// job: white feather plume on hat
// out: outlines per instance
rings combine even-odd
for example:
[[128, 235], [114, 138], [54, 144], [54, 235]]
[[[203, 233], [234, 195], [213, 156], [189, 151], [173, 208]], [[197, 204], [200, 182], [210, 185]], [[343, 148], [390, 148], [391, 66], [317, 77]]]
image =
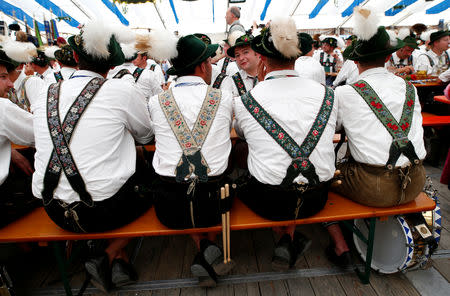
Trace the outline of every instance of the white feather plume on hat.
[[10, 40], [7, 43], [3, 44], [3, 49], [8, 57], [17, 62], [22, 63], [27, 63], [32, 61], [32, 57], [38, 56], [37, 55], [37, 51], [35, 45], [30, 42], [21, 42]]
[[228, 43], [230, 46], [231, 47], [235, 45], [237, 39], [242, 36], [246, 34], [245, 33], [241, 31], [233, 31], [228, 37]]
[[105, 59], [109, 58], [108, 44], [109, 46], [111, 36], [113, 32], [111, 28], [107, 26], [107, 24], [103, 22], [98, 20], [94, 20], [85, 24], [82, 29], [82, 35], [84, 51], [88, 54], [96, 58]]
[[294, 20], [291, 18], [284, 18], [280, 17], [272, 20], [270, 24], [270, 30], [272, 41], [276, 49], [285, 57], [289, 59], [298, 57], [301, 53], [299, 47], [299, 43], [296, 26]]
[[52, 59], [55, 59], [55, 51], [59, 50], [60, 48], [57, 46], [49, 46], [44, 49], [44, 54], [48, 57]]
[[366, 41], [370, 39], [377, 33], [378, 29], [378, 25], [379, 19], [374, 11], [370, 9], [357, 6], [354, 10], [354, 21], [355, 23], [354, 27], [353, 32], [358, 38], [360, 40]]
[[134, 43], [135, 41], [136, 36], [135, 32], [128, 27], [127, 27], [123, 25], [113, 25], [111, 28], [117, 42], [120, 43]]
[[387, 34], [388, 33], [390, 40], [390, 45], [393, 46], [397, 46], [398, 42], [397, 38], [398, 38], [396, 33], [394, 31], [390, 30], [386, 30]]
[[173, 58], [178, 55], [177, 46], [178, 39], [173, 33], [166, 30], [157, 29], [153, 29], [148, 35], [148, 40], [149, 48], [147, 51], [149, 56], [158, 61], [168, 60]]
[[410, 30], [407, 28], [404, 28], [400, 29], [397, 35], [397, 39], [398, 38], [402, 40], [408, 36], [410, 35]]
[[126, 43], [121, 43], [120, 45], [123, 53], [126, 60], [133, 58], [137, 51], [134, 46], [134, 44]]

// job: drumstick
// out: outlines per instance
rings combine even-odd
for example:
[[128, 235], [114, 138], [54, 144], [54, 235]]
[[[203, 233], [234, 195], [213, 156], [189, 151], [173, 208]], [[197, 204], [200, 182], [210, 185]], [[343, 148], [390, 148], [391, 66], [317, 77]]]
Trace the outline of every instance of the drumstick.
[[[228, 262], [227, 261], [227, 260], [226, 253], [227, 255], [226, 246], [227, 246], [226, 241], [226, 217], [225, 213], [222, 213], [222, 233], [223, 243], [223, 247], [224, 263]], [[225, 188], [223, 187], [221, 187], [221, 199], [222, 201], [225, 197]]]
[[[230, 248], [230, 214], [229, 209], [226, 213], [226, 225], [227, 243], [227, 262], [229, 262], [231, 261]], [[225, 194], [227, 198], [230, 196], [229, 189], [229, 184], [225, 184]]]

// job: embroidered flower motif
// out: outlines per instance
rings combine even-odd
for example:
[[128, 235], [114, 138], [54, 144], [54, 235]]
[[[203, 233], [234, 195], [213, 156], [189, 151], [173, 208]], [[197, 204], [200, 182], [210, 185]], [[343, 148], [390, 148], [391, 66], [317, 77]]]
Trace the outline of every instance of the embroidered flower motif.
[[298, 165], [295, 163], [294, 162], [293, 167], [296, 169], [298, 169]]
[[201, 126], [205, 126], [206, 125], [206, 121], [205, 120], [201, 120], [200, 123]]
[[410, 108], [413, 104], [413, 100], [409, 100], [407, 103], [407, 104]]
[[278, 135], [279, 140], [280, 139], [283, 139], [284, 138], [284, 134], [280, 132]]
[[402, 130], [404, 131], [409, 127], [409, 123], [407, 121], [405, 124], [401, 125]]
[[170, 105], [170, 101], [166, 101], [164, 104], [165, 106], [169, 106]]
[[260, 112], [258, 111], [261, 110], [257, 107], [256, 107], [253, 112], [256, 114]]
[[304, 160], [301, 165], [303, 166], [301, 167], [306, 167], [307, 165], [308, 164], [306, 160]]
[[312, 133], [315, 137], [316, 136], [320, 133], [316, 130], [313, 130]]
[[193, 145], [189, 142], [185, 144], [186, 149], [187, 148], [189, 148]]
[[331, 103], [329, 100], [326, 100], [326, 103], [329, 107]]
[[209, 104], [212, 105], [213, 105], [217, 102], [216, 101], [212, 99], [213, 100], [209, 100]]
[[364, 83], [355, 83], [354, 85], [359, 88], [362, 88], [366, 86], [366, 84]]
[[176, 126], [180, 126], [181, 122], [180, 120], [177, 120], [175, 123]]

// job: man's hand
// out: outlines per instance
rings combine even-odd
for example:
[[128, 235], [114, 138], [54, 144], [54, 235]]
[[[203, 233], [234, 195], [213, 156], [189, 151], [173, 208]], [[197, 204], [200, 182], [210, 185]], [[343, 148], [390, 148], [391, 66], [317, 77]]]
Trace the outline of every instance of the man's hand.
[[22, 171], [27, 175], [30, 176], [32, 175], [34, 170], [33, 169], [30, 163], [27, 158], [26, 158], [19, 152], [16, 149], [12, 149], [11, 154], [11, 164], [18, 168]]
[[267, 72], [263, 63], [262, 60], [259, 60], [257, 68], [257, 73], [258, 81], [263, 81], [267, 73]]

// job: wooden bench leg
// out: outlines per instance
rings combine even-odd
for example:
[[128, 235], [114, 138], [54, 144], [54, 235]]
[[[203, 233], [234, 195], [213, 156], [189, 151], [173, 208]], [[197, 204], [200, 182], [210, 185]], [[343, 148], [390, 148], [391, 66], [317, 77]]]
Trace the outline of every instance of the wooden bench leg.
[[377, 218], [373, 217], [374, 218], [368, 218], [369, 222], [368, 229], [369, 230], [367, 238], [363, 235], [359, 229], [353, 224], [351, 224], [347, 221], [343, 221], [345, 226], [358, 236], [367, 246], [366, 257], [365, 267], [363, 272], [359, 270], [359, 268], [355, 266], [355, 271], [358, 276], [360, 280], [363, 284], [369, 284], [371, 268], [372, 257], [373, 253], [373, 248], [375, 231], [376, 221]]
[[73, 296], [72, 291], [68, 277], [67, 269], [68, 265], [67, 261], [64, 258], [64, 253], [60, 246], [61, 242], [51, 242], [54, 252], [58, 267], [64, 286], [65, 291], [67, 296]]

